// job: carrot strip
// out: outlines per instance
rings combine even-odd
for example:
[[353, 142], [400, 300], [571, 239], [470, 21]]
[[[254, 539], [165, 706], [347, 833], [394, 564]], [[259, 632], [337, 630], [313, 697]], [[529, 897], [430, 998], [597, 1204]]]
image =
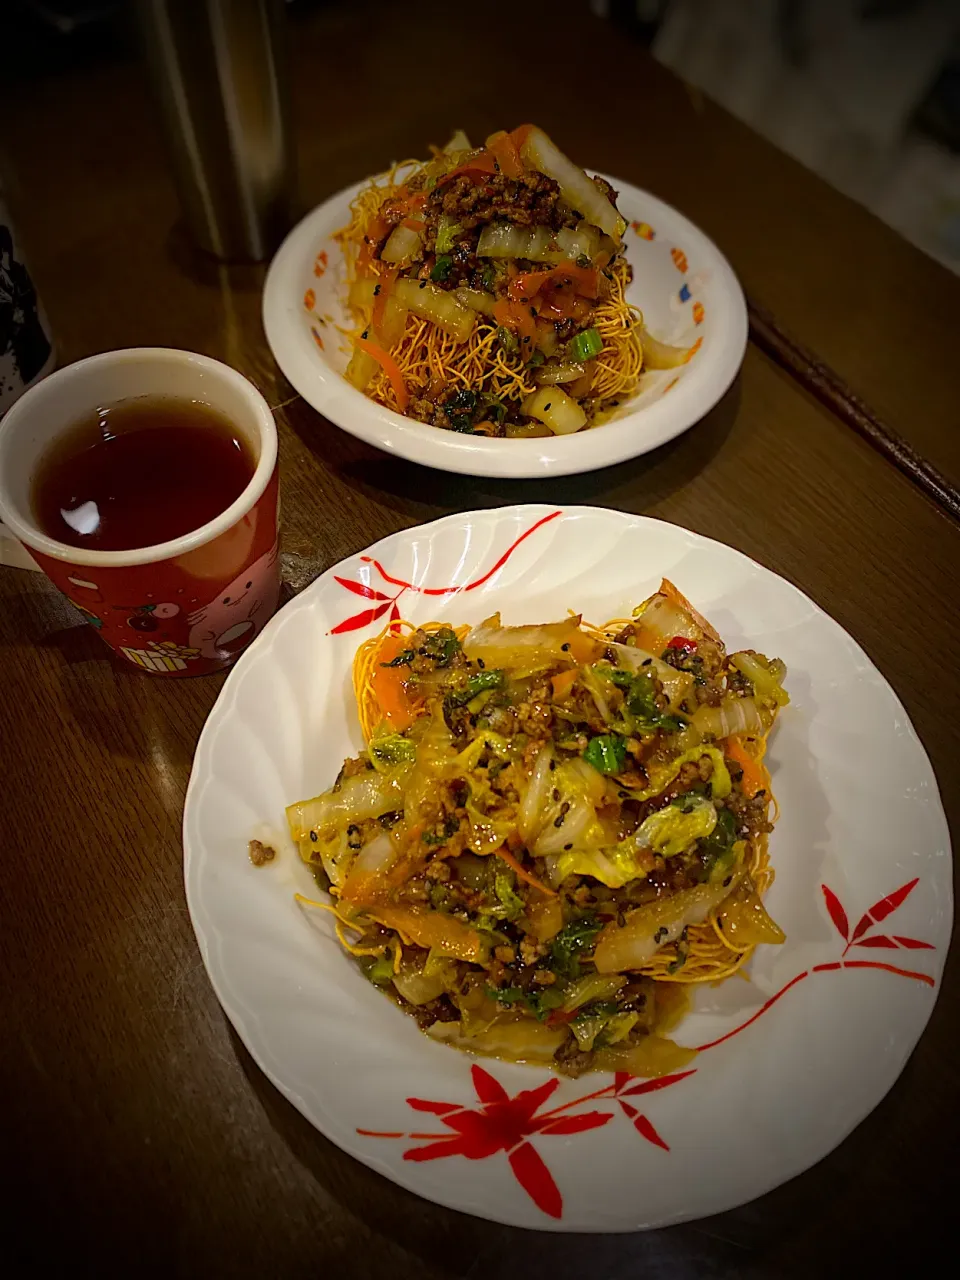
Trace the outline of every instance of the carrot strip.
[[511, 852], [504, 845], [495, 850], [496, 855], [511, 867], [519, 878], [549, 896], [557, 897], [556, 892], [545, 885], [535, 876], [527, 870]]
[[404, 412], [409, 402], [409, 394], [402, 374], [398, 365], [391, 355], [378, 345], [362, 337], [354, 338], [355, 345], [375, 359], [386, 372], [394, 391], [400, 412]]
[[494, 306], [494, 318], [498, 325], [505, 327], [518, 334], [521, 340], [521, 356], [525, 361], [533, 352], [536, 340], [536, 328], [528, 306], [522, 304], [501, 299]]
[[523, 124], [510, 132], [510, 137], [518, 152], [521, 150], [528, 136], [534, 127], [530, 124]]
[[700, 627], [711, 640], [722, 646], [723, 642], [719, 634], [707, 620], [701, 615], [672, 582], [664, 578], [660, 585], [660, 592], [675, 605], [689, 614], [694, 622]]
[[406, 637], [387, 634], [376, 655], [376, 661], [371, 678], [371, 687], [384, 716], [394, 731], [403, 732], [416, 719], [416, 712], [407, 696], [405, 685], [399, 669], [384, 666], [398, 656], [407, 646]]
[[485, 150], [442, 177], [438, 181], [438, 186], [444, 184], [457, 176], [470, 174], [491, 175], [496, 174], [496, 164], [493, 156]]
[[[598, 276], [595, 268], [584, 268], [572, 263], [566, 263], [550, 269], [527, 272], [519, 275], [508, 286], [508, 296], [515, 301], [530, 299], [546, 287], [556, 291], [572, 286], [575, 292], [583, 296], [596, 298], [598, 290]], [[555, 304], [556, 298], [550, 300]]]
[[369, 223], [364, 234], [356, 265], [357, 274], [361, 276], [367, 275], [374, 259], [374, 254], [391, 229], [389, 224], [383, 216], [379, 215]]
[[409, 229], [419, 232], [423, 230], [425, 226], [425, 222], [422, 220], [409, 217], [406, 217], [402, 220], [401, 225]]
[[737, 736], [729, 736], [724, 743], [724, 755], [738, 764], [743, 771], [741, 786], [744, 792], [751, 798], [764, 789], [769, 795], [770, 781], [766, 768], [749, 754]]
[[576, 668], [553, 675], [551, 682], [554, 700], [561, 701], [568, 696], [576, 681], [578, 674]]
[[511, 136], [504, 131], [497, 131], [487, 142], [488, 149], [499, 165], [500, 171], [504, 176], [510, 179], [516, 179], [522, 177], [523, 169], [516, 143]]

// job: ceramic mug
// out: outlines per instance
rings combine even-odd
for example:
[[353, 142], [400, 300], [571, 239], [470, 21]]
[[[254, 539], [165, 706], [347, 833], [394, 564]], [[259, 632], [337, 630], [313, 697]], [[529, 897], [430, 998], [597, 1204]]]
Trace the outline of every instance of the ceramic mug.
[[[152, 674], [179, 676], [208, 673], [226, 667], [246, 648], [274, 613], [279, 595], [277, 432], [272, 413], [260, 393], [239, 372], [203, 355], [164, 348], [135, 348], [96, 355], [59, 370], [26, 392], [0, 421], [0, 520], [29, 550], [34, 559], [121, 658]], [[121, 551], [85, 550], [56, 541], [39, 529], [31, 508], [30, 489], [39, 462], [55, 437], [99, 407], [137, 398], [159, 396], [200, 401], [221, 412], [242, 437], [256, 460], [255, 471], [243, 492], [225, 511], [196, 530], [162, 544]]]

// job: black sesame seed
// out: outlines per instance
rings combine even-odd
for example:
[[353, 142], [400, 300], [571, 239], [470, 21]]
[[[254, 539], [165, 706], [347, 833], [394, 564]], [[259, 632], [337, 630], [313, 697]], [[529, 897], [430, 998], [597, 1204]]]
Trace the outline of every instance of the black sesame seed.
[[483, 659], [477, 658], [477, 666], [481, 669], [485, 669], [485, 664]]
[[570, 649], [570, 643], [564, 643], [561, 647], [563, 652], [568, 652]]
[[568, 851], [572, 850], [573, 846], [573, 844], [572, 843], [568, 843], [564, 845], [564, 851]]
[[312, 842], [318, 842], [318, 836], [315, 830], [310, 830], [310, 838]]

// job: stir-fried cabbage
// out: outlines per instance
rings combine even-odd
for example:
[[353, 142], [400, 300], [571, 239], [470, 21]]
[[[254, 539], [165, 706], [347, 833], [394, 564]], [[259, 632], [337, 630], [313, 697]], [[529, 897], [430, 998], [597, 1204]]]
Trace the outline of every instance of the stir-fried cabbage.
[[718, 800], [724, 799], [729, 795], [732, 784], [722, 751], [718, 747], [711, 745], [700, 745], [684, 751], [661, 766], [650, 765], [647, 772], [651, 783], [647, 788], [629, 793], [638, 800], [648, 800], [659, 794], [676, 778], [684, 764], [691, 763], [699, 764], [702, 759], [707, 758], [711, 762], [712, 770], [709, 780], [711, 785], [711, 795]]
[[644, 364], [646, 368], [663, 370], [682, 366], [690, 357], [690, 347], [670, 345], [656, 339], [643, 327], [640, 332], [640, 339], [643, 350]]
[[548, 624], [502, 627], [498, 613], [471, 630], [463, 641], [463, 652], [473, 661], [481, 660], [488, 667], [506, 666], [535, 668], [537, 663], [548, 664], [562, 662], [576, 663], [588, 661], [601, 653], [601, 646], [579, 629], [580, 617], [572, 617], [561, 622]]
[[422, 242], [418, 231], [405, 226], [401, 223], [394, 228], [381, 251], [381, 257], [384, 262], [397, 265], [408, 262], [419, 256]]
[[542, 130], [533, 127], [529, 132], [521, 148], [522, 159], [529, 165], [557, 182], [564, 200], [574, 209], [580, 210], [588, 221], [619, 241], [626, 224], [613, 205], [584, 171], [568, 159]]
[[443, 290], [431, 283], [410, 278], [401, 278], [394, 286], [394, 292], [398, 301], [420, 318], [430, 321], [460, 342], [467, 342], [476, 324], [477, 313], [459, 302], [452, 293]]
[[406, 963], [392, 977], [393, 984], [404, 999], [414, 1006], [422, 1006], [436, 999], [454, 986], [457, 979], [456, 966], [452, 960], [442, 960], [422, 964]]
[[782, 662], [776, 661], [765, 664], [755, 653], [739, 652], [731, 655], [731, 661], [736, 668], [752, 682], [757, 697], [772, 700], [779, 708], [789, 704], [789, 696], [783, 688], [782, 683], [786, 675], [786, 667]]
[[750, 877], [746, 875], [735, 890], [727, 899], [717, 917], [727, 942], [737, 948], [744, 948], [762, 943], [778, 945], [784, 943], [786, 935], [771, 917], [764, 906]]
[[320, 835], [379, 816], [384, 813], [402, 807], [405, 787], [410, 771], [409, 766], [402, 766], [383, 773], [373, 770], [346, 779], [340, 785], [310, 800], [291, 804], [286, 811], [291, 836], [296, 842], [314, 832]]
[[372, 918], [389, 928], [395, 929], [402, 937], [427, 950], [434, 950], [443, 955], [479, 964], [485, 958], [490, 946], [477, 932], [452, 915], [424, 907], [407, 907], [389, 904], [379, 904], [370, 913]]
[[554, 232], [546, 227], [527, 227], [508, 222], [490, 222], [483, 230], [478, 241], [476, 253], [478, 257], [512, 259], [520, 258], [532, 261], [548, 260], [543, 255], [550, 252], [559, 253], [559, 245]]
[[611, 973], [641, 968], [659, 948], [677, 939], [686, 927], [705, 922], [710, 913], [731, 893], [737, 878], [734, 874], [728, 884], [702, 884], [656, 900], [632, 912], [621, 927], [611, 922], [601, 935], [594, 954], [594, 962], [599, 973]]
[[548, 774], [547, 793], [540, 806], [535, 822], [537, 832], [532, 841], [532, 851], [541, 858], [560, 853], [568, 844], [580, 849], [598, 848], [610, 843], [617, 833], [610, 823], [599, 818], [597, 810], [608, 794], [609, 783], [582, 760], [567, 760]]
[[565, 228], [556, 232], [547, 227], [524, 227], [513, 223], [495, 221], [488, 224], [481, 233], [477, 247], [478, 257], [509, 259], [520, 259], [556, 265], [586, 257], [592, 260], [600, 250], [603, 239], [599, 230], [583, 221], [575, 229]]
[[690, 797], [686, 807], [670, 804], [647, 817], [633, 837], [639, 847], [648, 846], [661, 856], [668, 857], [677, 855], [689, 848], [699, 839], [710, 836], [717, 823], [717, 809], [711, 801], [700, 795]]
[[483, 290], [462, 287], [453, 291], [454, 297], [463, 305], [476, 312], [489, 317], [493, 317], [496, 301], [493, 295]]
[[646, 670], [652, 672], [659, 681], [671, 707], [674, 711], [680, 706], [692, 691], [695, 682], [692, 673], [679, 670], [644, 650], [635, 646], [616, 643], [611, 643], [607, 647], [615, 652], [619, 666], [638, 675]]
[[621, 975], [609, 976], [593, 973], [584, 976], [574, 982], [566, 991], [561, 1007], [564, 1012], [569, 1012], [595, 1001], [604, 1001], [612, 999], [628, 980]]
[[762, 735], [764, 731], [763, 719], [754, 699], [750, 697], [740, 697], [732, 696], [724, 699], [719, 707], [703, 706], [698, 709], [693, 718], [693, 725], [704, 735], [709, 734], [719, 739], [734, 735]]
[[572, 434], [580, 430], [586, 424], [586, 415], [578, 403], [557, 386], [546, 386], [532, 393], [523, 400], [521, 410], [524, 415], [536, 418], [541, 421], [556, 435]]
[[577, 847], [557, 853], [547, 860], [551, 884], [558, 886], [571, 875], [587, 875], [615, 890], [645, 876], [652, 865], [650, 856], [653, 852], [665, 857], [678, 855], [712, 833], [717, 823], [717, 811], [712, 802], [702, 796], [691, 797], [687, 813], [675, 805], [669, 805], [648, 817], [633, 835], [611, 847], [595, 849]]

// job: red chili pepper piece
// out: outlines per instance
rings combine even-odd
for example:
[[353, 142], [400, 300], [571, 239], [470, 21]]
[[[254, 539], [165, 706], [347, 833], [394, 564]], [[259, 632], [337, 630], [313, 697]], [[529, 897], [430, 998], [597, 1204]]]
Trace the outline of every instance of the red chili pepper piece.
[[691, 639], [679, 636], [675, 636], [667, 642], [667, 648], [681, 651], [685, 653], [694, 653], [697, 649], [697, 642]]

